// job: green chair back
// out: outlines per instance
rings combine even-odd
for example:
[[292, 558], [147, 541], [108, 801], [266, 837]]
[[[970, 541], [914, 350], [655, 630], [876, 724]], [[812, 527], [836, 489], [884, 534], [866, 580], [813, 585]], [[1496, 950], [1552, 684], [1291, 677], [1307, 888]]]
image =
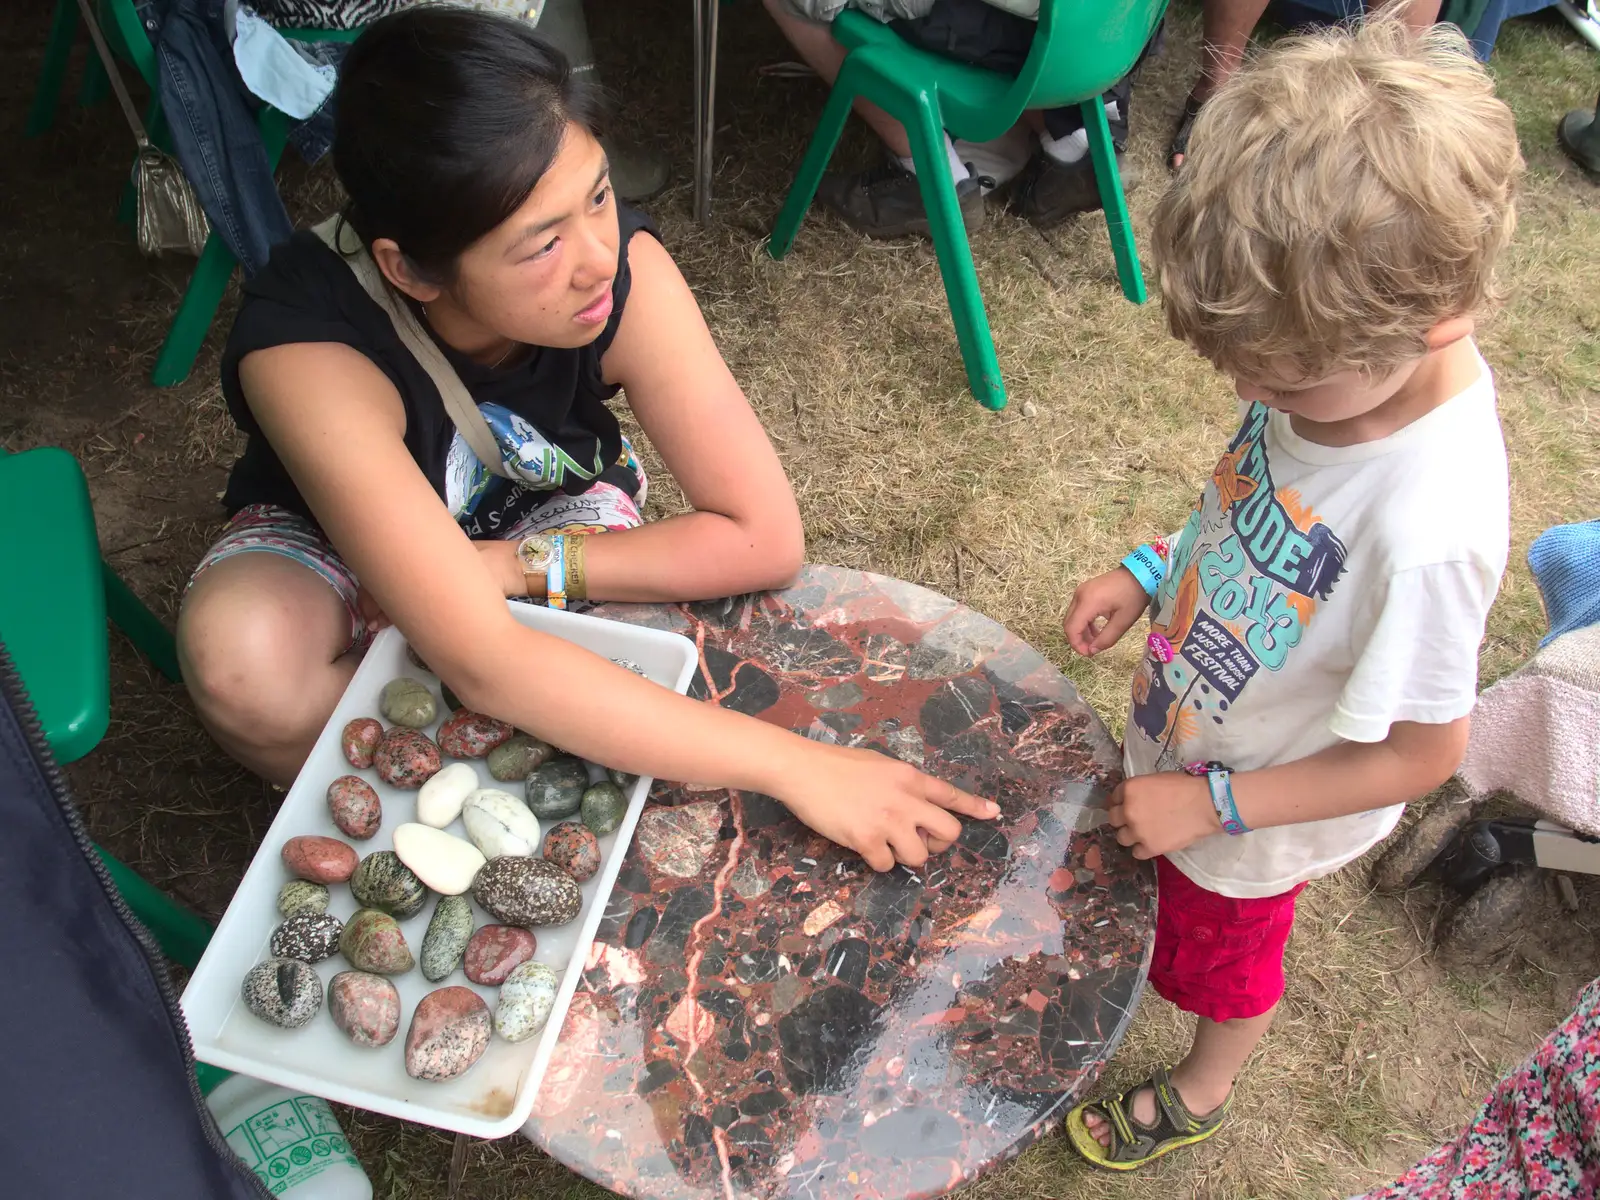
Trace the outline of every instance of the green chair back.
[[976, 143], [995, 139], [1014, 126], [1026, 110], [1080, 105], [1122, 292], [1132, 303], [1143, 303], [1146, 294], [1101, 95], [1131, 70], [1166, 10], [1166, 0], [1041, 0], [1038, 25], [1027, 60], [1015, 77], [958, 62], [908, 44], [889, 26], [852, 9], [841, 13], [831, 26], [835, 37], [848, 51], [818, 126], [769, 239], [768, 252], [776, 259], [787, 255], [857, 96], [875, 103], [905, 126], [971, 390], [985, 407], [1004, 408], [1006, 396], [944, 148], [944, 133]]

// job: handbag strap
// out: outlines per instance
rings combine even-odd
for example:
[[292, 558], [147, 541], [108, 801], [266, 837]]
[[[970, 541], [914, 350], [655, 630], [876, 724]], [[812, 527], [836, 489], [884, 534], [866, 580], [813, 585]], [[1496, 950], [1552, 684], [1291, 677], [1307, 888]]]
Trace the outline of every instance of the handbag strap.
[[118, 66], [106, 42], [89, 0], [76, 0], [109, 81], [134, 135], [139, 149], [143, 151], [151, 146], [147, 133], [124, 83]]
[[346, 225], [338, 214], [313, 227], [312, 231], [348, 265], [367, 294], [387, 313], [399, 338], [436, 385], [447, 414], [481, 463], [494, 474], [520, 483], [520, 479], [506, 466], [495, 436], [457, 373], [436, 344], [421, 327], [411, 309], [396, 297], [365, 246], [356, 239], [353, 250], [340, 245], [339, 233]]

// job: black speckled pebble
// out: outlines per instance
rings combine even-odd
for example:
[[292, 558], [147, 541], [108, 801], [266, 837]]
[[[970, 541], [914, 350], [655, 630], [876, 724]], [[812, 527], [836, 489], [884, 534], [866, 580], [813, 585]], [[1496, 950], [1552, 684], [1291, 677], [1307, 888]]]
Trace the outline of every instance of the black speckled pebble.
[[275, 957], [295, 960], [309, 964], [321, 962], [337, 953], [343, 928], [342, 921], [328, 913], [300, 912], [284, 920], [270, 937], [270, 951]]

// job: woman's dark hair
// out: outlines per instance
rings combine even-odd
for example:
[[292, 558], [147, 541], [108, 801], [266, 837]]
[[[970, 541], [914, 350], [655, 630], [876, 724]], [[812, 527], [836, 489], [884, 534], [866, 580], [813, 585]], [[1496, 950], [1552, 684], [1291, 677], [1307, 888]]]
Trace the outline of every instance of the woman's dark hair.
[[376, 21], [364, 31], [345, 57], [335, 94], [334, 165], [350, 201], [343, 215], [364, 242], [392, 238], [419, 273], [438, 282], [450, 279], [459, 254], [506, 219], [524, 202], [557, 155], [569, 121], [595, 133], [602, 112], [599, 91], [573, 75], [564, 55], [535, 32], [529, 22], [460, 8], [422, 4]]

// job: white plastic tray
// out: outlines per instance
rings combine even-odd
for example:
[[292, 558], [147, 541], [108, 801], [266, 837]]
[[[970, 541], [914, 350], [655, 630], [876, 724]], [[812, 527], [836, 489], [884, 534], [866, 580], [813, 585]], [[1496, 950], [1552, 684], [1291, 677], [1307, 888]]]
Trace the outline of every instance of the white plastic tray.
[[[326, 786], [341, 774], [357, 773], [375, 787], [383, 802], [383, 824], [377, 836], [353, 845], [361, 856], [392, 848], [392, 830], [415, 817], [417, 791], [399, 791], [379, 781], [374, 770], [355, 771], [341, 753], [340, 734], [346, 722], [361, 716], [379, 717], [378, 696], [387, 681], [403, 674], [423, 679], [438, 696], [438, 681], [408, 660], [399, 630], [388, 628], [377, 636], [279, 810], [181, 999], [198, 1058], [217, 1066], [361, 1108], [487, 1139], [508, 1135], [526, 1123], [619, 868], [643, 807], [652, 780], [642, 777], [630, 791], [628, 810], [617, 831], [601, 839], [601, 871], [582, 886], [581, 916], [563, 927], [536, 929], [537, 959], [562, 973], [562, 985], [549, 1021], [539, 1037], [514, 1046], [495, 1036], [479, 1061], [459, 1078], [438, 1084], [413, 1080], [404, 1070], [404, 1040], [416, 1005], [429, 991], [452, 984], [473, 987], [493, 1009], [498, 989], [470, 984], [460, 970], [438, 983], [428, 983], [418, 967], [393, 979], [402, 1004], [399, 1034], [386, 1047], [361, 1049], [341, 1034], [325, 1010], [301, 1030], [281, 1030], [258, 1019], [241, 1003], [239, 985], [250, 968], [269, 955], [269, 937], [279, 921], [275, 896], [290, 876], [281, 861], [281, 846], [294, 835], [324, 835], [350, 842], [333, 826], [326, 801]], [[685, 694], [696, 669], [694, 645], [681, 635], [513, 602], [512, 613], [522, 624], [563, 638], [608, 658], [626, 658], [639, 665], [653, 681]], [[407, 943], [417, 956], [436, 901], [431, 898], [420, 914], [402, 924]], [[358, 908], [347, 885], [333, 885], [330, 911], [344, 921]], [[324, 985], [349, 964], [337, 954], [316, 967]], [[495, 782], [478, 759], [482, 785], [502, 788], [521, 798], [521, 784]], [[495, 920], [474, 905], [477, 926]]]

